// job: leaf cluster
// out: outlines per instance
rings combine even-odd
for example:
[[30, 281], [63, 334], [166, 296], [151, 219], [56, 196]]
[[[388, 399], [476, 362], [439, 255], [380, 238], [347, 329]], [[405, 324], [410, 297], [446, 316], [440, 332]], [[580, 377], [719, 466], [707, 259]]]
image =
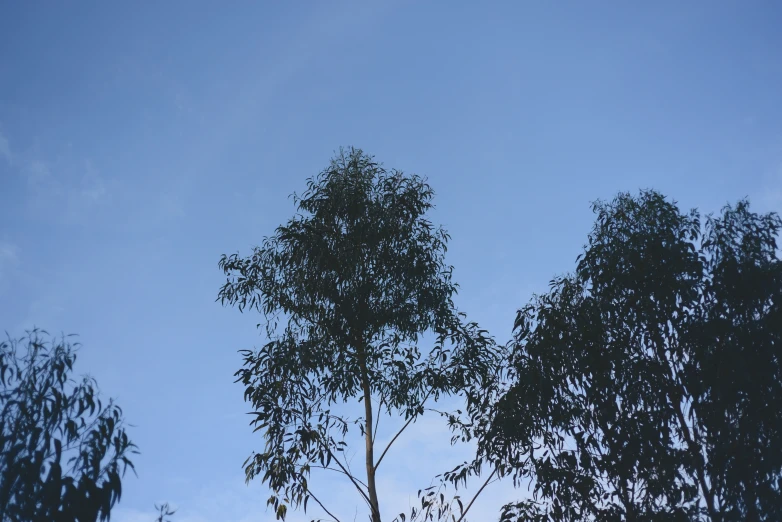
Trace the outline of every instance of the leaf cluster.
[[126, 434], [121, 409], [111, 401], [105, 404], [101, 401], [96, 382], [88, 376], [77, 382], [70, 377], [76, 358], [76, 346], [66, 338], [52, 338], [43, 330], [33, 330], [24, 337], [0, 342], [0, 520], [12, 522], [46, 521], [61, 522], [90, 522], [109, 519], [111, 507], [122, 497], [121, 479], [128, 467], [134, 468], [130, 458], [136, 448]]

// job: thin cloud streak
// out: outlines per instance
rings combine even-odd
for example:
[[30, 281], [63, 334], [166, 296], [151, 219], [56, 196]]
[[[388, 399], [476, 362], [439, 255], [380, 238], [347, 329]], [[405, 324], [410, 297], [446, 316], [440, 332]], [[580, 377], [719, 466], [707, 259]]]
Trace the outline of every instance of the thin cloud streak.
[[5, 135], [0, 131], [0, 155], [9, 165], [12, 164], [12, 154], [9, 142]]

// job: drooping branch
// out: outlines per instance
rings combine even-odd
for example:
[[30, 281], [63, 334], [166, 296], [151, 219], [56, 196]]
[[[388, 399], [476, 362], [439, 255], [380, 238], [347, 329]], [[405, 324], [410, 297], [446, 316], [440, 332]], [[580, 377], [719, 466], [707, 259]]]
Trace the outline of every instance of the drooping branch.
[[331, 471], [345, 475], [349, 477], [353, 477], [354, 480], [363, 486], [367, 487], [363, 481], [356, 477], [340, 469], [335, 468], [326, 466], [315, 465], [309, 464], [310, 468], [321, 469]]
[[383, 403], [383, 399], [382, 396], [378, 402], [377, 415], [375, 420], [375, 424], [374, 428], [372, 442], [374, 446], [374, 444], [377, 436], [379, 423], [381, 415]]
[[[417, 417], [415, 414], [410, 417], [402, 427], [394, 436], [385, 448], [377, 461], [374, 466], [375, 470], [376, 470], [386, 454], [396, 440], [404, 431]], [[421, 407], [426, 402], [431, 394], [431, 389], [421, 402]]]
[[378, 460], [374, 466], [375, 470], [377, 469], [386, 454], [389, 450], [391, 446], [407, 427], [412, 423], [416, 416], [411, 416], [403, 426], [394, 436], [385, 448]]
[[337, 517], [328, 510], [325, 506], [317, 497], [308, 486], [305, 486], [308, 495], [316, 501], [316, 502], [321, 508], [326, 513], [336, 522], [341, 522]]
[[331, 459], [335, 461], [340, 468], [344, 474], [348, 477], [356, 489], [361, 495], [364, 500], [371, 506], [370, 498], [367, 494], [361, 487], [359, 484], [359, 481], [342, 463], [327, 445], [321, 443], [324, 448], [328, 453]]
[[489, 484], [492, 479], [497, 472], [497, 468], [495, 468], [473, 497], [459, 518], [456, 522], [462, 522], [470, 509], [478, 497]]
[[[331, 448], [328, 442], [326, 442], [319, 437], [314, 439], [329, 456], [339, 467], [339, 470], [325, 466], [310, 465], [313, 467], [332, 470], [343, 474], [348, 478], [368, 505], [371, 505], [370, 500], [366, 492], [362, 489], [362, 485], [368, 489], [367, 485], [353, 474], [346, 465], [344, 465]], [[340, 417], [331, 415], [327, 415], [328, 419], [334, 419], [344, 424], [346, 422]], [[300, 414], [299, 418], [303, 423], [307, 420]], [[329, 440], [333, 440], [330, 436]]]

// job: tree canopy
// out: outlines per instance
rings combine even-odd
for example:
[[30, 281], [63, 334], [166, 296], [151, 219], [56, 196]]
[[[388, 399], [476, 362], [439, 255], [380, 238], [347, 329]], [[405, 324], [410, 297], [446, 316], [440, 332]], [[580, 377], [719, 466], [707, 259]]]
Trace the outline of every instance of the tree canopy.
[[[341, 150], [321, 173], [307, 180], [305, 193], [292, 195], [296, 214], [247, 255], [223, 255], [218, 264], [226, 279], [216, 297], [222, 304], [259, 314], [263, 342], [257, 350], [242, 350], [243, 365], [235, 374], [252, 409], [250, 424], [266, 443], [244, 463], [246, 481], [258, 478], [272, 491], [268, 502], [278, 520], [315, 503], [330, 521], [342, 522], [337, 511], [313, 485], [313, 473], [336, 473], [357, 493], [372, 522], [381, 522], [382, 491], [377, 490], [377, 475], [398, 438], [427, 411], [441, 415], [454, 433], [451, 442], [477, 442], [474, 458], [434, 477], [440, 483], [418, 490], [421, 505], [397, 516], [397, 522], [464, 521], [475, 500], [490, 482], [504, 478], [530, 486], [531, 496], [502, 507], [502, 522], [725, 522], [782, 520], [782, 266], [777, 243], [782, 221], [776, 213], [756, 214], [745, 199], [703, 218], [697, 210], [685, 212], [659, 192], [621, 193], [611, 201], [594, 203], [595, 222], [573, 272], [553, 278], [548, 289], [518, 310], [510, 343], [499, 345], [455, 306], [458, 286], [445, 259], [450, 235], [430, 221], [434, 192], [423, 178], [387, 169], [359, 149]], [[72, 379], [78, 344], [36, 329], [21, 338], [0, 342], [0, 520], [11, 522], [93, 522], [108, 520], [122, 493], [122, 480], [137, 449], [127, 436], [122, 410], [112, 401], [102, 402], [94, 378]], [[469, 502], [444, 495], [449, 486], [461, 487], [482, 473], [485, 479]], [[378, 443], [379, 419], [392, 416], [398, 424], [383, 444]], [[156, 505], [158, 522], [169, 521], [176, 511], [166, 504]], [[352, 470], [348, 451], [363, 453], [364, 470]], [[461, 404], [449, 412], [444, 402]]]
[[130, 457], [135, 451], [135, 446], [127, 436], [121, 409], [111, 401], [106, 404], [101, 402], [96, 382], [88, 376], [77, 382], [70, 377], [76, 358], [76, 345], [67, 337], [55, 338], [40, 330], [33, 330], [24, 337], [0, 342], [0, 520], [11, 522], [51, 521], [56, 522], [90, 522], [109, 519], [111, 509], [122, 495], [121, 480], [127, 468], [133, 466]]
[[481, 457], [507, 467], [516, 480], [532, 480], [533, 498], [504, 507], [503, 520], [568, 521], [651, 521], [668, 520], [707, 521], [782, 520], [782, 297], [782, 267], [775, 244], [782, 223], [777, 215], [752, 213], [746, 200], [724, 208], [719, 216], [707, 216], [703, 225], [698, 211], [683, 212], [657, 192], [645, 191], [636, 196], [621, 194], [611, 202], [593, 205], [597, 218], [575, 272], [552, 280], [550, 292], [537, 296], [517, 313], [510, 365], [510, 386], [490, 410], [472, 413], [487, 420], [479, 443]]
[[[328, 468], [346, 476], [366, 503], [373, 522], [380, 522], [380, 511], [375, 475], [392, 442], [381, 452], [375, 453], [374, 422], [381, 411], [405, 419], [403, 430], [424, 412], [426, 403], [447, 395], [461, 394], [471, 402], [498, 370], [500, 349], [475, 323], [467, 323], [452, 301], [458, 287], [452, 280], [452, 268], [444, 260], [449, 234], [429, 221], [426, 214], [432, 207], [433, 191], [422, 178], [386, 170], [361, 150], [341, 151], [321, 174], [308, 180], [305, 194], [293, 197], [298, 213], [245, 258], [236, 254], [222, 257], [219, 264], [228, 278], [217, 298], [222, 302], [265, 315], [266, 343], [257, 351], [244, 351], [244, 367], [236, 373], [254, 410], [256, 430], [262, 431], [267, 446], [247, 460], [247, 480], [258, 476], [274, 492], [269, 502], [283, 519], [289, 505], [306, 507], [311, 498], [336, 520], [308, 483], [313, 468]], [[363, 481], [342, 459], [347, 431], [357, 428], [365, 440], [365, 475]], [[362, 401], [365, 414], [353, 422], [337, 414], [333, 406]], [[430, 333], [433, 345], [421, 348], [422, 335]]]

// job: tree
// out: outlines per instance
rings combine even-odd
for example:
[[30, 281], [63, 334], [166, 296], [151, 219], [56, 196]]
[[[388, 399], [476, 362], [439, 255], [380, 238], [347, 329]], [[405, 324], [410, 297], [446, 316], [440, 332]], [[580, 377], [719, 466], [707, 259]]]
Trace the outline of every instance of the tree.
[[[385, 169], [360, 150], [341, 151], [321, 174], [308, 180], [306, 193], [293, 196], [298, 213], [247, 257], [223, 256], [218, 264], [228, 278], [218, 295], [220, 302], [262, 313], [268, 342], [256, 352], [244, 351], [244, 366], [236, 375], [245, 388], [245, 399], [253, 405], [255, 430], [262, 430], [266, 441], [265, 451], [253, 454], [246, 464], [247, 481], [259, 475], [273, 493], [268, 502], [283, 520], [289, 506], [306, 508], [311, 498], [334, 520], [338, 519], [312, 490], [308, 482], [313, 469], [327, 469], [344, 475], [367, 504], [372, 522], [381, 521], [375, 474], [392, 444], [406, 427], [424, 413], [427, 401], [460, 394], [471, 402], [499, 366], [497, 345], [474, 323], [467, 323], [452, 301], [457, 289], [444, 256], [449, 235], [425, 218], [432, 205], [433, 191], [421, 178]], [[364, 440], [365, 480], [352, 471], [343, 457], [347, 432], [357, 429]], [[376, 451], [375, 424], [382, 412], [401, 416], [405, 424], [383, 451]], [[336, 407], [357, 401], [363, 403], [363, 415], [353, 422], [338, 413]], [[419, 517], [434, 516], [432, 501], [424, 499]], [[418, 347], [427, 332], [435, 339], [428, 351]]]
[[482, 458], [498, 460], [513, 469], [514, 480], [533, 479], [533, 498], [504, 508], [503, 520], [568, 521], [634, 521], [683, 520], [733, 521], [782, 520], [782, 264], [777, 256], [776, 241], [782, 223], [776, 214], [752, 214], [746, 201], [724, 208], [719, 217], [707, 216], [704, 228], [696, 210], [685, 214], [657, 192], [646, 191], [635, 197], [623, 193], [611, 202], [594, 204], [597, 219], [575, 273], [554, 279], [549, 293], [536, 297], [517, 313], [512, 351], [510, 387], [489, 413], [491, 420], [479, 443]]
[[69, 377], [76, 359], [76, 344], [72, 344], [67, 337], [51, 338], [44, 330], [30, 330], [25, 337], [0, 342], [0, 477], [0, 520], [14, 522], [52, 521], [57, 522], [90, 522], [109, 519], [110, 511], [121, 496], [121, 479], [128, 467], [134, 467], [128, 457], [135, 452], [135, 446], [128, 438], [124, 427], [121, 409], [111, 401], [104, 405], [100, 400], [96, 382], [87, 376], [78, 383]]

